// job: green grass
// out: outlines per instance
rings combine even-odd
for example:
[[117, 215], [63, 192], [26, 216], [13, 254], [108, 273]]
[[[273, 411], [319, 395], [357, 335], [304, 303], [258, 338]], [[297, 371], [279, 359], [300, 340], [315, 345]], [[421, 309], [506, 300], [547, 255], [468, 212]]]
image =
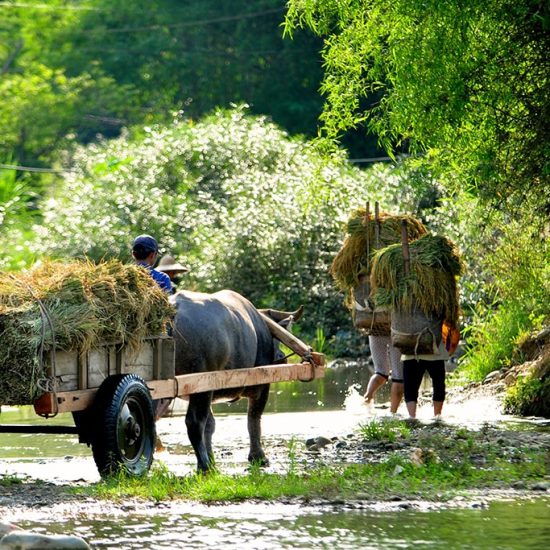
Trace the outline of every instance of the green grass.
[[514, 351], [517, 347], [519, 342], [533, 327], [532, 321], [529, 317], [529, 312], [512, 304], [508, 304], [508, 307], [502, 307], [488, 317], [482, 322], [478, 322], [470, 331], [468, 337], [472, 342], [470, 347], [461, 363], [460, 372], [468, 379], [474, 381], [481, 381], [491, 372], [510, 364]]
[[0, 476], [0, 487], [9, 487], [15, 485], [22, 484], [24, 480], [13, 475], [4, 475]]
[[[273, 500], [296, 497], [303, 499], [343, 499], [366, 498], [373, 500], [384, 500], [398, 496], [402, 498], [447, 499], [464, 490], [486, 488], [506, 488], [515, 481], [527, 482], [541, 480], [548, 474], [547, 451], [534, 449], [507, 449], [501, 445], [489, 442], [482, 432], [471, 432], [465, 429], [458, 429], [452, 434], [430, 430], [416, 435], [412, 445], [401, 452], [389, 452], [381, 462], [322, 464], [315, 465], [298, 461], [296, 449], [291, 445], [289, 452], [289, 466], [284, 474], [268, 473], [253, 465], [246, 474], [230, 475], [217, 471], [206, 474], [179, 476], [171, 472], [162, 464], [157, 465], [146, 475], [137, 478], [123, 475], [82, 488], [72, 489], [78, 494], [116, 501], [134, 497], [157, 501], [177, 499], [205, 502], [231, 502], [247, 500]], [[383, 439], [389, 441], [393, 436], [384, 435]], [[365, 436], [370, 437], [371, 427]], [[396, 424], [393, 430], [400, 430]]]
[[383, 421], [377, 419], [373, 419], [368, 422], [359, 424], [358, 431], [361, 436], [367, 441], [382, 440], [393, 442], [399, 437], [405, 438], [410, 435], [410, 428], [405, 422], [392, 419], [387, 419]]
[[543, 378], [539, 378], [532, 372], [524, 376], [518, 377], [515, 385], [509, 388], [506, 394], [504, 402], [504, 411], [508, 414], [527, 416], [548, 416], [550, 409], [550, 376], [546, 374]]

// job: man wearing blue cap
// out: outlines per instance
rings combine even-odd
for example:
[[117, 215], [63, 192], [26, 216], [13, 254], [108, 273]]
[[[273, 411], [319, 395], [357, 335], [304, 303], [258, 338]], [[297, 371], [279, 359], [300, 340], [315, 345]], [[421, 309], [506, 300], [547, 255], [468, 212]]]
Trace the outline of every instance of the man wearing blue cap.
[[152, 277], [163, 290], [170, 294], [174, 294], [174, 288], [168, 275], [153, 268], [158, 254], [158, 244], [155, 238], [149, 235], [144, 234], [137, 237], [135, 239], [132, 246], [132, 254], [138, 265], [145, 267], [150, 273]]

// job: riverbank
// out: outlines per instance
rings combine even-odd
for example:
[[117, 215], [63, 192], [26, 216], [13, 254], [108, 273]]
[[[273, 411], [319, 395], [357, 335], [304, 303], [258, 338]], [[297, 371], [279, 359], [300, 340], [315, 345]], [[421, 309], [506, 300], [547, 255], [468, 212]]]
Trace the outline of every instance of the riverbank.
[[[275, 444], [271, 442], [268, 450], [272, 466], [266, 470], [241, 468], [237, 473], [228, 474], [222, 464], [219, 472], [209, 476], [183, 475], [172, 472], [158, 461], [147, 479], [120, 479], [113, 482], [54, 484], [10, 476], [0, 477], [0, 516], [10, 521], [50, 514], [62, 517], [95, 514], [123, 514], [144, 509], [170, 511], [198, 503], [269, 502], [315, 506], [341, 506], [354, 509], [429, 509], [445, 506], [482, 506], [488, 501], [512, 497], [550, 495], [550, 430], [527, 423], [524, 429], [502, 423], [480, 423], [472, 428], [429, 419], [412, 423], [386, 416], [383, 409], [377, 409], [352, 432], [333, 436], [318, 432], [303, 440], [282, 440]], [[471, 387], [451, 390], [448, 407], [471, 407], [483, 403], [488, 407], [497, 402], [489, 389]]]

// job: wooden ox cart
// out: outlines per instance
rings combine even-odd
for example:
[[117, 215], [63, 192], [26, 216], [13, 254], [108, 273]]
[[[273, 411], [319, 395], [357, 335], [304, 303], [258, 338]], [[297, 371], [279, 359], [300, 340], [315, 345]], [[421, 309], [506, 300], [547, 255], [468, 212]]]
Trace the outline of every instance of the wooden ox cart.
[[67, 433], [78, 434], [80, 443], [91, 445], [95, 462], [100, 472], [113, 472], [113, 459], [117, 465], [114, 471], [121, 470], [138, 475], [148, 470], [155, 448], [155, 411], [158, 400], [178, 397], [184, 399], [195, 393], [293, 380], [310, 381], [324, 376], [324, 355], [315, 352], [289, 332], [266, 317], [266, 321], [273, 335], [301, 358], [301, 362], [193, 374], [175, 375], [175, 342], [170, 336], [156, 336], [145, 339], [137, 350], [129, 350], [123, 346], [107, 345], [97, 347], [86, 353], [59, 351], [49, 353], [46, 359], [46, 377], [39, 382], [44, 393], [34, 403], [35, 413], [46, 418], [68, 412], [72, 413], [75, 426], [0, 425], [0, 432], [23, 433]]

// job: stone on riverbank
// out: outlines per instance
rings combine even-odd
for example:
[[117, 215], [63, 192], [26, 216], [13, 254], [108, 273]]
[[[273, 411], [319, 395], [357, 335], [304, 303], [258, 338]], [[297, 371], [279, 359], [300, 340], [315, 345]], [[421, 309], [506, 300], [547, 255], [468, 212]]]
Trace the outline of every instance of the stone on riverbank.
[[15, 525], [7, 523], [0, 523], [0, 550], [90, 550], [90, 547], [85, 540], [77, 536], [65, 535], [47, 535], [34, 533], [20, 529]]

